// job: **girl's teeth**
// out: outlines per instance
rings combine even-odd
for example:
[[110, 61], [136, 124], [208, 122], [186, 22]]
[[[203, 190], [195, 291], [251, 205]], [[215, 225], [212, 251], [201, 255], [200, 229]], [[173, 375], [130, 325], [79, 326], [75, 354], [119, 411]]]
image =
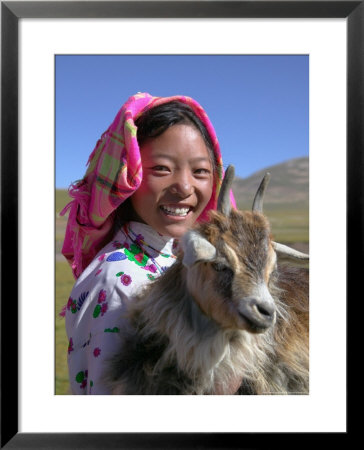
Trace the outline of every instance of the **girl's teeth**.
[[189, 211], [189, 208], [172, 208], [170, 207], [162, 206], [161, 209], [169, 214], [173, 215], [186, 216]]

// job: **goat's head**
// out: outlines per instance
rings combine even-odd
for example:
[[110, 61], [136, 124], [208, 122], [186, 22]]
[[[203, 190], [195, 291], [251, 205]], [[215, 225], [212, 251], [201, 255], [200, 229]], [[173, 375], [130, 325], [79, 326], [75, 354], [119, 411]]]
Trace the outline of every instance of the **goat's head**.
[[234, 175], [234, 166], [229, 166], [226, 172], [219, 196], [217, 212], [211, 212], [210, 221], [202, 224], [197, 228], [186, 233], [182, 240], [183, 262], [188, 271], [187, 280], [187, 287], [203, 312], [225, 328], [246, 330], [255, 333], [263, 332], [273, 325], [277, 314], [275, 301], [269, 291], [277, 264], [277, 257], [284, 255], [284, 258], [301, 262], [307, 262], [309, 256], [272, 241], [269, 222], [262, 212], [264, 192], [269, 180], [269, 173], [265, 176], [259, 187], [253, 203], [252, 211], [240, 211], [231, 208], [230, 191]]

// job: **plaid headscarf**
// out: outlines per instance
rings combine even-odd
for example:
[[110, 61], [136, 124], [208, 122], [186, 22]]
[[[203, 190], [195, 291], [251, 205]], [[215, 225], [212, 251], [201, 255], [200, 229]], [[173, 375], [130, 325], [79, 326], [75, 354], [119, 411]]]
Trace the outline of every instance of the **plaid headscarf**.
[[[217, 168], [217, 176], [214, 181], [213, 192], [209, 202], [198, 220], [206, 220], [208, 211], [212, 209], [216, 209], [218, 193], [220, 189], [223, 176], [222, 160], [218, 141], [213, 127], [205, 112], [199, 104], [191, 98], [183, 96], [163, 97], [154, 97], [147, 93], [139, 93], [130, 97], [117, 114], [113, 122], [98, 141], [88, 160], [88, 168], [84, 177], [69, 188], [69, 195], [74, 199], [61, 211], [62, 216], [69, 210], [69, 215], [62, 252], [72, 267], [73, 273], [76, 279], [99, 252], [112, 238], [115, 210], [139, 188], [142, 178], [142, 168], [141, 157], [137, 140], [137, 128], [134, 121], [147, 110], [159, 105], [176, 100], [188, 104], [205, 126], [211, 138], [215, 155]], [[236, 206], [232, 194], [232, 204]]]

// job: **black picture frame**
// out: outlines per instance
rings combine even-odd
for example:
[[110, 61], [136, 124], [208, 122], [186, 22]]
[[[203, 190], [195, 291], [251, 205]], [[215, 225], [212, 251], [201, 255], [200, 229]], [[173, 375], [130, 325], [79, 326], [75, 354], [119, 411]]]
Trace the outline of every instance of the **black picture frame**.
[[[361, 291], [360, 281], [364, 272], [363, 253], [363, 197], [364, 100], [364, 1], [315, 1], [256, 1], [110, 1], [81, 1], [55, 2], [39, 1], [1, 1], [1, 261], [1, 448], [15, 449], [112, 448], [126, 449], [153, 448], [159, 449], [168, 448], [256, 448], [278, 437], [280, 447], [290, 445], [298, 439], [297, 433], [101, 433], [46, 433], [19, 433], [18, 428], [18, 380], [13, 376], [18, 365], [18, 340], [16, 331], [18, 312], [15, 300], [18, 296], [14, 289], [19, 283], [17, 272], [6, 268], [17, 266], [18, 252], [18, 108], [18, 21], [22, 18], [210, 18], [347, 18], [347, 24], [347, 242], [347, 306], [350, 299], [358, 301], [357, 292]], [[5, 299], [9, 293], [11, 285], [13, 302], [12, 321], [3, 312], [5, 308]], [[347, 433], [336, 433], [335, 444], [349, 437], [349, 414], [347, 414]], [[312, 437], [309, 432], [299, 436], [299, 444], [307, 444]], [[315, 444], [319, 445], [323, 439], [327, 440], [325, 433], [314, 433]]]

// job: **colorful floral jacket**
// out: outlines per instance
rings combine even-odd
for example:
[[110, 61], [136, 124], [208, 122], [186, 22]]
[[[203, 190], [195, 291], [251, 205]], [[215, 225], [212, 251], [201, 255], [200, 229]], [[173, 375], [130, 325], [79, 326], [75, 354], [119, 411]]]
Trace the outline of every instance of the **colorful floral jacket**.
[[65, 311], [66, 329], [69, 342], [68, 351], [68, 364], [71, 389], [73, 394], [109, 394], [107, 387], [103, 384], [103, 373], [108, 359], [116, 354], [121, 345], [119, 332], [124, 323], [123, 314], [126, 300], [130, 299], [144, 286], [173, 264], [176, 258], [176, 243], [173, 238], [162, 236], [147, 225], [136, 222], [131, 222], [116, 234], [112, 242], [105, 246], [79, 277], [70, 295]]

